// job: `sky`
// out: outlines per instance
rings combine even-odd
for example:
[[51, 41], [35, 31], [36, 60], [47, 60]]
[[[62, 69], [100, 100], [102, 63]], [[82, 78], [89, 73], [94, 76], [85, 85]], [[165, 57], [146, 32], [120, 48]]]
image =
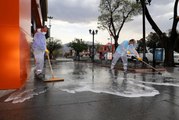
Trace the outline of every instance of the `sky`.
[[[97, 29], [97, 25], [99, 13], [99, 6], [100, 0], [48, 0], [48, 16], [52, 16], [54, 18], [46, 22], [47, 26], [51, 23], [51, 37], [53, 37], [62, 41], [62, 45], [63, 44], [73, 41], [76, 38], [81, 39], [85, 41], [91, 41], [92, 43], [92, 36], [93, 35], [89, 34], [89, 29], [96, 30], [98, 30], [98, 34], [94, 35], [95, 43], [97, 43], [106, 44], [111, 41], [111, 39], [109, 33], [105, 30], [101, 30]], [[152, 0], [151, 5], [147, 6], [152, 17], [159, 27], [163, 32], [167, 32], [172, 26], [172, 18], [171, 20], [169, 19], [173, 17], [173, 12], [174, 0]], [[142, 38], [142, 15], [140, 15], [133, 18], [134, 20], [130, 22], [125, 23], [123, 28], [119, 36], [119, 38], [118, 42], [120, 43], [124, 40], [134, 39], [138, 40]], [[150, 32], [154, 32], [149, 24], [147, 20], [146, 21], [146, 37]], [[111, 42], [114, 42], [113, 38]]]

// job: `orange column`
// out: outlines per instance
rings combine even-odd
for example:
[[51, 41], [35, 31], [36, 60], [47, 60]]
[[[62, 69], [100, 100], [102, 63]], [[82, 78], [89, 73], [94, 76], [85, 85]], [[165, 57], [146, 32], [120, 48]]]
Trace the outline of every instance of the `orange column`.
[[0, 61], [0, 89], [16, 89], [21, 87], [25, 82], [27, 78], [29, 65], [28, 66], [29, 50], [28, 38], [30, 38], [30, 23], [31, 17], [30, 8], [31, 10], [30, 1], [32, 0], [1, 0], [0, 9]]

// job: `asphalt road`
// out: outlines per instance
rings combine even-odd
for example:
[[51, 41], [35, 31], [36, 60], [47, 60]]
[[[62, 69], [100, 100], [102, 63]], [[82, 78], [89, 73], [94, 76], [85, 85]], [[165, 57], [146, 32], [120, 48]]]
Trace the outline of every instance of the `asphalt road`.
[[[64, 78], [64, 82], [46, 83], [40, 80], [34, 79], [33, 70], [33, 65], [31, 74], [24, 88], [15, 91], [0, 98], [0, 120], [70, 120], [179, 120], [179, 77], [178, 73], [179, 67], [167, 69], [169, 71], [163, 73], [162, 75], [149, 73], [137, 73], [129, 72], [126, 74], [119, 70], [110, 71], [108, 67], [104, 67], [90, 63], [68, 62], [56, 62], [52, 64], [55, 76], [55, 77]], [[45, 70], [46, 75], [45, 79], [49, 79], [51, 76], [48, 64]]]

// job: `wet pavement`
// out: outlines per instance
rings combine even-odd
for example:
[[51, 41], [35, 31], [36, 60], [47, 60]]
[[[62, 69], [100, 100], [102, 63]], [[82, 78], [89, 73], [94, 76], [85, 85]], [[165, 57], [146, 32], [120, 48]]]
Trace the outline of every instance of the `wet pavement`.
[[[125, 74], [120, 70], [111, 70], [107, 67], [103, 67], [95, 64], [82, 62], [75, 62], [70, 61], [66, 62], [52, 62], [55, 77], [64, 78], [64, 82], [46, 83], [42, 81], [34, 79], [33, 71], [34, 67], [32, 64], [31, 74], [25, 86], [22, 88], [6, 95], [0, 98], [0, 120], [69, 120], [179, 120], [179, 67], [171, 68], [167, 68], [167, 71], [162, 72], [162, 75], [155, 73], [137, 73], [129, 72]], [[45, 71], [46, 73], [46, 79], [49, 79], [51, 76], [49, 68], [47, 63]]]

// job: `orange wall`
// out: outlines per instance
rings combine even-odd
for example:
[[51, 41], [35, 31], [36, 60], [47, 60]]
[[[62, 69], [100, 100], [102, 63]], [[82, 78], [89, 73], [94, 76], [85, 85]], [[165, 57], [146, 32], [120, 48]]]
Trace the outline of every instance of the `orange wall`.
[[[30, 0], [1, 0], [0, 9], [0, 21], [1, 19], [0, 26], [0, 76], [0, 89], [14, 89], [19, 88], [25, 83], [28, 73], [28, 62], [27, 64], [28, 58], [29, 48], [28, 44], [27, 39], [30, 34], [30, 21], [31, 17], [30, 8]], [[21, 11], [22, 9], [22, 2], [26, 7], [27, 8], [23, 7], [23, 12]], [[27, 14], [24, 16], [22, 15]]]
[[18, 1], [20, 0], [1, 0], [0, 9], [0, 20], [1, 20], [0, 24], [3, 25], [3, 24], [7, 26], [14, 26], [14, 25], [18, 26], [19, 18], [19, 13], [18, 15], [19, 11], [19, 3]]

